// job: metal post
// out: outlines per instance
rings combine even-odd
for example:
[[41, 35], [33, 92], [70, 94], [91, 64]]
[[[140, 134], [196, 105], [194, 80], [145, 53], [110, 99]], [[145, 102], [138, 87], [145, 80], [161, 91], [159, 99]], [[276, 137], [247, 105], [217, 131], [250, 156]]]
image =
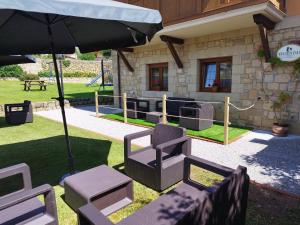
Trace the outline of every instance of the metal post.
[[64, 98], [61, 87], [59, 73], [56, 56], [55, 53], [55, 48], [53, 40], [52, 31], [50, 23], [50, 19], [49, 16], [46, 16], [46, 17], [48, 24], [48, 32], [50, 39], [50, 51], [52, 55], [54, 66], [55, 74], [57, 85], [58, 93], [59, 95], [58, 99], [60, 104], [62, 115], [64, 129], [65, 135], [66, 144], [67, 148], [68, 164], [69, 168], [69, 172], [70, 174], [74, 174], [75, 173], [74, 166], [74, 160], [71, 148], [69, 137], [67, 124], [64, 106]]
[[99, 112], [99, 108], [98, 95], [98, 91], [95, 91], [95, 103], [96, 117], [98, 117]]
[[229, 109], [230, 97], [226, 96], [225, 95], [224, 108], [224, 145], [228, 145], [229, 141]]
[[127, 123], [127, 95], [125, 91], [123, 94], [123, 109], [124, 123]]
[[64, 97], [64, 89], [63, 76], [62, 61], [63, 60], [59, 60], [60, 69], [60, 73], [61, 85], [62, 93]]
[[166, 94], [164, 94], [162, 100], [162, 122], [163, 124], [167, 124], [167, 106], [166, 104], [167, 98]]
[[103, 92], [105, 89], [105, 83], [104, 74], [105, 76], [104, 69], [104, 61], [102, 58], [101, 62], [101, 66], [102, 80], [102, 84]]

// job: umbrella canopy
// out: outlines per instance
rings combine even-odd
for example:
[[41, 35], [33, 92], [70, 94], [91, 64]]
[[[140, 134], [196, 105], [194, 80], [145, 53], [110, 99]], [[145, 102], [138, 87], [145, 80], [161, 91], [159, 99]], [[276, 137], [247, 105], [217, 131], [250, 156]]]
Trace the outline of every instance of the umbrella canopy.
[[17, 64], [34, 63], [36, 62], [34, 58], [30, 56], [26, 55], [11, 55], [1, 56], [0, 54], [0, 66], [12, 65]]
[[81, 52], [87, 52], [108, 49], [114, 49], [140, 45], [144, 44], [153, 37], [155, 33], [162, 29], [162, 18], [158, 11], [126, 4], [109, 0], [4, 0], [0, 0], [0, 54], [10, 55], [15, 54], [52, 54], [59, 97], [58, 98], [61, 108], [66, 140], [70, 174], [74, 173], [74, 163], [69, 138], [64, 106], [64, 98], [59, 77], [56, 54], [69, 54], [75, 52], [75, 47], [78, 46]]
[[161, 14], [157, 11], [109, 0], [5, 0], [1, 0], [0, 3], [0, 54], [38, 54], [48, 54], [52, 53], [50, 46], [48, 25], [50, 26], [54, 45], [54, 53], [61, 54], [69, 54], [74, 53], [74, 47], [78, 46], [81, 52], [88, 52], [106, 49], [112, 49], [145, 44], [147, 39], [151, 39], [155, 33], [162, 28], [161, 21]]

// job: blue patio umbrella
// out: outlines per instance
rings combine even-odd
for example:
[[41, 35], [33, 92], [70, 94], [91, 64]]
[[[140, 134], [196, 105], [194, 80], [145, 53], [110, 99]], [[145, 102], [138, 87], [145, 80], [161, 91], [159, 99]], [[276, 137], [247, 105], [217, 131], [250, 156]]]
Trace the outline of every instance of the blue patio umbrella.
[[70, 144], [66, 119], [64, 105], [64, 97], [62, 92], [57, 63], [56, 54], [71, 54], [75, 52], [75, 47], [78, 47], [82, 53], [107, 49], [116, 49], [126, 47], [142, 45], [151, 40], [155, 33], [162, 29], [162, 18], [158, 11], [109, 0], [2, 0], [0, 2], [0, 54], [6, 55], [19, 54], [51, 54], [53, 59], [57, 85], [60, 105], [61, 109], [65, 133], [69, 163], [69, 172], [74, 174], [74, 162]]
[[32, 56], [28, 55], [0, 55], [0, 66], [2, 66], [18, 64], [34, 63], [37, 61]]

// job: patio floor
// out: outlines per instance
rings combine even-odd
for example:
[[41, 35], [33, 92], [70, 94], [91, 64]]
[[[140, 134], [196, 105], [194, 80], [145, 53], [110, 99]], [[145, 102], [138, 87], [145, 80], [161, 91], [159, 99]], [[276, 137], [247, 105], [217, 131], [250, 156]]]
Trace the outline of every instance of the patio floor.
[[[274, 137], [268, 132], [258, 130], [254, 130], [237, 141], [227, 146], [194, 139], [192, 143], [192, 154], [214, 162], [234, 168], [240, 165], [246, 166], [251, 179], [262, 184], [268, 184], [279, 189], [300, 195], [300, 136], [291, 135], [285, 138], [280, 138]], [[85, 106], [87, 107], [71, 108], [66, 109], [67, 118], [68, 124], [92, 131], [117, 139], [122, 140], [125, 135], [147, 129], [141, 127], [108, 120], [95, 117], [94, 107]], [[37, 112], [36, 114], [61, 122], [61, 117], [60, 110], [47, 111]], [[149, 144], [149, 138], [141, 138], [134, 141], [134, 144], [145, 146]], [[111, 110], [100, 108], [100, 113], [112, 113]]]

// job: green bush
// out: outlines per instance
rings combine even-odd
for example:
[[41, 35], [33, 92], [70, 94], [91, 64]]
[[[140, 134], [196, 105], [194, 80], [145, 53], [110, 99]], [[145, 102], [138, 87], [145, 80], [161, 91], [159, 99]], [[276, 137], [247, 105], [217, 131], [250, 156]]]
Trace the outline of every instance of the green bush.
[[19, 77], [24, 74], [24, 72], [20, 66], [16, 65], [10, 65], [8, 66], [4, 66], [0, 67], [0, 77]]
[[102, 50], [102, 53], [103, 57], [108, 58], [112, 57], [111, 56], [111, 50]]
[[96, 59], [96, 54], [92, 52], [93, 53], [89, 53], [79, 54], [79, 58], [80, 60], [84, 60], [91, 61]]
[[20, 76], [19, 77], [20, 82], [21, 81], [28, 80], [39, 80], [39, 76], [36, 74], [25, 74], [27, 73], [24, 74]]
[[[63, 76], [66, 77], [78, 77], [76, 78], [81, 77], [94, 77], [97, 75], [94, 73], [88, 72], [84, 72], [76, 71], [75, 72], [71, 72], [63, 73]], [[38, 74], [39, 77], [48, 77], [50, 76], [50, 72], [48, 71], [40, 71]], [[53, 75], [54, 76], [55, 76], [54, 72]]]
[[63, 66], [67, 68], [68, 67], [69, 67], [71, 63], [70, 60], [63, 60], [62, 62]]

